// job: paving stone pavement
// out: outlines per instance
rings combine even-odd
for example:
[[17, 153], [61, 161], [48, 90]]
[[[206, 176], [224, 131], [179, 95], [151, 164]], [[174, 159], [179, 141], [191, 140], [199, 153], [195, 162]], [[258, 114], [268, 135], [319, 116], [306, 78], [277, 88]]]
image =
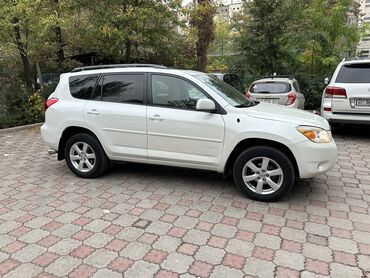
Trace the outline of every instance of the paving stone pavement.
[[255, 202], [244, 197], [235, 187], [231, 181], [224, 182], [219, 174], [194, 170], [135, 164], [116, 164], [104, 177], [93, 180], [85, 180], [75, 177], [67, 168], [64, 161], [58, 162], [54, 156], [48, 156], [38, 129], [34, 128], [0, 135], [0, 276], [7, 277], [169, 277], [346, 277], [370, 277], [370, 136], [340, 134], [335, 136], [339, 151], [338, 161], [334, 169], [323, 175], [307, 181], [298, 181], [291, 193], [280, 202], [270, 203]]

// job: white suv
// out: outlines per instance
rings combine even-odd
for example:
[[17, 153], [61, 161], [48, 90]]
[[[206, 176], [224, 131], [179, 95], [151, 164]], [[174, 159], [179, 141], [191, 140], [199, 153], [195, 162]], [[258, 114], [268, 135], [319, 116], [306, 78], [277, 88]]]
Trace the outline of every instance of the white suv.
[[216, 171], [225, 175], [232, 173], [236, 184], [245, 194], [254, 199], [266, 201], [278, 199], [290, 190], [294, 183], [296, 177], [310, 178], [320, 174], [334, 166], [337, 153], [336, 144], [332, 138], [328, 122], [321, 117], [307, 112], [286, 108], [281, 106], [250, 101], [232, 87], [212, 75], [194, 71], [172, 69], [156, 66], [113, 65], [113, 66], [80, 68], [61, 75], [59, 84], [46, 103], [46, 122], [41, 128], [43, 138], [49, 147], [51, 154], [57, 152], [59, 160], [65, 159], [72, 172], [82, 178], [96, 178], [108, 168], [110, 161], [125, 161], [175, 166], [202, 169]]
[[370, 124], [370, 60], [357, 60], [347, 61], [343, 60], [337, 67], [331, 79], [323, 93], [321, 109], [321, 115], [332, 123], [345, 123]]

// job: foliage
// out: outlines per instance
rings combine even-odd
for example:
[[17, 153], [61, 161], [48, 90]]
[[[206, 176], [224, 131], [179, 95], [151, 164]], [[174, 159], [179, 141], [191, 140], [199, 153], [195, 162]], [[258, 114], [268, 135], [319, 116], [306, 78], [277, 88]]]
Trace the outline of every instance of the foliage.
[[214, 23], [213, 19], [216, 12], [216, 8], [214, 4], [211, 0], [197, 0], [197, 4], [191, 12], [190, 19], [190, 23], [195, 30], [196, 35], [197, 39], [196, 45], [197, 65], [197, 70], [201, 71], [205, 71], [207, 64], [207, 52], [211, 43], [214, 39]]
[[40, 91], [37, 91], [27, 97], [27, 101], [24, 105], [24, 109], [26, 116], [27, 120], [31, 123], [36, 122], [40, 122], [43, 120], [44, 112], [44, 100], [42, 96]]
[[281, 71], [284, 58], [286, 54], [284, 50], [284, 36], [290, 17], [288, 2], [284, 0], [257, 0], [259, 1], [246, 2], [244, 6], [244, 13], [240, 15], [235, 23], [235, 27], [238, 32], [236, 39], [243, 53], [243, 57], [248, 63], [250, 70], [258, 74], [270, 74]]
[[319, 108], [322, 91], [324, 87], [323, 80], [331, 75], [339, 61], [344, 57], [355, 56], [357, 44], [363, 31], [358, 25], [348, 23], [349, 16], [358, 17], [358, 5], [355, 0], [344, 0], [332, 1], [320, 0], [302, 1], [280, 0], [260, 0], [245, 3], [243, 12], [235, 22], [234, 26], [236, 33], [235, 41], [240, 47], [242, 54], [236, 61], [237, 67], [243, 75], [261, 76], [274, 73], [294, 75], [300, 82], [306, 93], [306, 103], [309, 110]]
[[220, 19], [222, 20], [216, 20], [215, 23], [215, 37], [213, 42], [212, 43], [208, 52], [209, 55], [214, 56], [221, 56], [221, 57], [230, 55], [235, 53], [239, 51], [238, 50], [233, 42], [234, 30], [233, 30], [230, 22], [226, 20]]
[[18, 82], [7, 82], [2, 79], [0, 82], [1, 87], [0, 92], [0, 128], [5, 128], [25, 124], [27, 118], [25, 109], [24, 104], [26, 103], [27, 95], [27, 91], [25, 87], [22, 82], [19, 82], [21, 80], [17, 80]]
[[173, 63], [180, 46], [177, 28], [180, 23], [178, 19], [178, 15], [181, 11], [181, 1], [177, 0], [172, 1], [138, 0], [128, 0], [124, 1], [118, 0], [107, 1], [93, 0], [78, 0], [77, 9], [83, 14], [82, 23], [78, 28], [83, 40], [88, 41], [90, 46], [99, 52], [111, 57], [118, 61], [123, 61], [127, 63], [154, 60], [167, 64]]

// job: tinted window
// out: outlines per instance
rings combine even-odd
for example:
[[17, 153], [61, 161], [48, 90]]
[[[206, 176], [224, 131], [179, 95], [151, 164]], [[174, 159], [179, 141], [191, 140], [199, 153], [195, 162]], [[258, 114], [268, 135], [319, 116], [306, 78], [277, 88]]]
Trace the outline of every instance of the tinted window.
[[283, 82], [268, 82], [264, 83], [255, 83], [251, 85], [250, 92], [253, 93], [257, 93], [255, 94], [262, 93], [286, 93], [290, 91], [292, 89], [291, 88], [290, 84]]
[[196, 104], [199, 99], [207, 98], [208, 97], [192, 84], [182, 79], [170, 76], [152, 75], [152, 100], [154, 105], [158, 105], [186, 109], [196, 109]]
[[81, 99], [89, 99], [91, 96], [98, 78], [98, 75], [84, 75], [82, 76], [74, 76], [69, 78], [69, 83], [71, 95], [76, 98]]
[[143, 103], [144, 85], [144, 76], [139, 74], [135, 75], [122, 75], [119, 74], [115, 75], [107, 75], [103, 77], [102, 100], [107, 102], [128, 103], [136, 103], [140, 104]]
[[358, 64], [346, 65], [342, 66], [339, 72], [337, 77], [336, 82], [341, 83], [370, 83], [370, 64], [368, 63], [360, 63], [362, 64]]

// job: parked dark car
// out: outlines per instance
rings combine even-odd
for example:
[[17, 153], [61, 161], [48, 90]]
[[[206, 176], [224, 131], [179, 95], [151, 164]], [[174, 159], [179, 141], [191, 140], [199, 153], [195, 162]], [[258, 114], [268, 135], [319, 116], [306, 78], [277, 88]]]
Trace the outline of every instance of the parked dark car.
[[230, 85], [236, 89], [240, 92], [244, 94], [245, 90], [244, 86], [242, 84], [240, 79], [238, 75], [231, 73], [211, 73], [223, 81]]

